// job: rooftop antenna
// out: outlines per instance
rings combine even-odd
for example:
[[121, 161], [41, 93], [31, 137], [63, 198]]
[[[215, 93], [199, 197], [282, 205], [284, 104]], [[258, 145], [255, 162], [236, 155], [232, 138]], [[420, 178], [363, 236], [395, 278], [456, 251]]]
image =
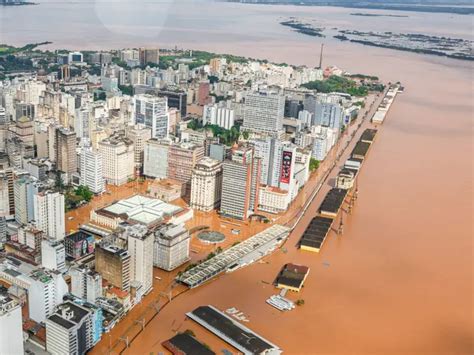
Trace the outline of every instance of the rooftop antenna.
[[321, 45], [320, 56], [318, 69], [322, 69], [323, 53], [324, 44], [322, 43]]

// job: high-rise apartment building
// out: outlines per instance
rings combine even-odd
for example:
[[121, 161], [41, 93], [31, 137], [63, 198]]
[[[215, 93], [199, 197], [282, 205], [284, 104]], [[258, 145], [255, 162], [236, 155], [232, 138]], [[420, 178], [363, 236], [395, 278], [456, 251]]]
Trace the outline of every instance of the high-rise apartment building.
[[152, 49], [143, 48], [139, 48], [138, 53], [139, 51], [139, 57], [140, 65], [143, 66], [147, 65], [148, 63], [157, 64], [159, 63], [159, 49], [156, 48]]
[[176, 108], [180, 112], [181, 118], [186, 117], [187, 113], [187, 93], [182, 91], [169, 89], [162, 89], [157, 92], [159, 97], [166, 97], [168, 102], [168, 107], [172, 108]]
[[14, 180], [14, 197], [15, 219], [18, 223], [22, 224], [26, 224], [34, 220], [34, 195], [38, 193], [38, 188], [36, 180], [28, 175], [24, 175]]
[[56, 270], [61, 271], [65, 270], [66, 266], [65, 262], [66, 258], [65, 249], [64, 244], [60, 241], [59, 241], [45, 239], [41, 241], [41, 256], [42, 266], [50, 270]]
[[93, 122], [94, 118], [91, 111], [89, 107], [83, 107], [76, 109], [75, 115], [74, 126], [74, 131], [76, 132], [77, 138], [90, 138], [91, 134], [90, 135], [91, 131], [95, 128]]
[[143, 170], [144, 156], [145, 143], [151, 138], [152, 134], [151, 129], [141, 124], [139, 124], [132, 127], [127, 128], [126, 133], [126, 137], [132, 141], [134, 145], [134, 159], [135, 167], [141, 174]]
[[219, 207], [221, 198], [222, 188], [222, 162], [208, 157], [203, 157], [196, 165], [192, 173], [191, 188], [190, 207], [202, 211], [210, 211]]
[[34, 218], [37, 228], [43, 231], [49, 239], [58, 240], [63, 240], [65, 236], [65, 208], [64, 206], [65, 200], [63, 195], [57, 192], [48, 191], [37, 193], [34, 197]]
[[72, 266], [69, 272], [71, 279], [71, 292], [73, 295], [93, 304], [95, 304], [97, 298], [102, 297], [102, 277], [99, 273], [94, 271], [90, 269], [85, 265]]
[[56, 162], [57, 170], [61, 171], [67, 174], [68, 180], [71, 178], [72, 174], [77, 173], [77, 165], [76, 142], [76, 133], [72, 131], [68, 130], [64, 128], [57, 128], [56, 131], [55, 142]]
[[138, 95], [135, 95], [133, 99], [133, 111], [132, 115], [133, 119], [133, 124], [141, 124], [151, 129], [151, 137], [160, 139], [167, 138], [169, 134], [169, 124], [168, 103], [166, 97], [159, 97], [147, 94], [142, 94]]
[[97, 149], [96, 151], [93, 147], [85, 146], [81, 148], [80, 155], [80, 184], [89, 188], [92, 192], [96, 194], [102, 194], [105, 190], [105, 183], [103, 175], [103, 164], [102, 155]]
[[96, 270], [102, 277], [104, 279], [114, 286], [119, 288], [124, 291], [128, 291], [130, 287], [130, 264], [131, 260], [129, 252], [126, 250], [118, 247], [107, 241], [103, 241], [95, 246], [95, 266]]
[[66, 301], [58, 306], [55, 311], [46, 321], [46, 348], [48, 352], [54, 355], [68, 354], [81, 355], [85, 354], [94, 344], [94, 334], [93, 315], [92, 311], [71, 301]]
[[210, 95], [209, 97], [210, 91], [210, 85], [209, 81], [203, 81], [199, 83], [197, 97], [197, 104], [201, 106], [203, 106], [209, 103], [210, 101]]
[[107, 183], [114, 185], [121, 185], [127, 182], [127, 180], [134, 177], [135, 169], [135, 154], [133, 142], [129, 139], [119, 134], [115, 134], [99, 142], [99, 151], [102, 156], [102, 167], [103, 177]]
[[145, 143], [144, 148], [144, 163], [143, 174], [148, 177], [157, 178], [166, 178], [168, 175], [168, 154], [170, 147], [170, 142], [154, 139], [150, 139]]
[[9, 297], [7, 293], [0, 293], [0, 354], [13, 354], [11, 355], [20, 354], [24, 354], [22, 319], [22, 313], [20, 305], [16, 301]]
[[193, 170], [195, 166], [204, 156], [204, 147], [202, 146], [189, 143], [182, 143], [180, 144], [174, 144], [169, 147], [168, 158], [168, 178], [182, 182], [185, 186], [185, 194], [189, 194], [190, 192], [191, 179]]
[[147, 226], [137, 225], [130, 226], [126, 229], [126, 233], [128, 241], [128, 250], [131, 258], [130, 261], [130, 280], [137, 282], [141, 285], [140, 290], [140, 294], [143, 295], [147, 294], [152, 288], [153, 284], [153, 248], [154, 238], [153, 234], [148, 232]]
[[270, 92], [258, 92], [246, 94], [243, 115], [243, 129], [255, 132], [259, 132], [274, 133], [282, 130], [283, 126], [283, 122], [285, 102], [285, 96], [278, 93]]
[[189, 260], [189, 248], [190, 238], [189, 233], [186, 229], [183, 224], [179, 225], [164, 225], [155, 232], [153, 264], [157, 267], [169, 271], [173, 270]]
[[235, 147], [232, 152], [231, 160], [225, 160], [223, 163], [223, 172], [222, 189], [221, 206], [220, 210], [222, 215], [237, 219], [246, 220], [252, 212], [256, 210], [258, 205], [258, 196], [260, 183], [261, 165], [260, 159], [255, 156], [253, 147], [247, 145], [245, 146]]

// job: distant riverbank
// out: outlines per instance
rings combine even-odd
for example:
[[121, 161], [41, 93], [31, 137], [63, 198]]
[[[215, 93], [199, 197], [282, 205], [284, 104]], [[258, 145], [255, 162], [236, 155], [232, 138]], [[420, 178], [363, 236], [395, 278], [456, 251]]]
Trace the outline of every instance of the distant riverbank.
[[360, 9], [377, 10], [405, 11], [410, 12], [441, 13], [446, 13], [462, 15], [474, 15], [474, 7], [453, 6], [445, 5], [433, 5], [411, 4], [388, 4], [380, 3], [360, 2], [358, 1], [341, 3], [334, 0], [330, 1], [306, 0], [296, 2], [289, 0], [224, 0], [227, 2], [235, 2], [247, 4], [278, 5], [309, 6], [324, 6], [350, 8]]

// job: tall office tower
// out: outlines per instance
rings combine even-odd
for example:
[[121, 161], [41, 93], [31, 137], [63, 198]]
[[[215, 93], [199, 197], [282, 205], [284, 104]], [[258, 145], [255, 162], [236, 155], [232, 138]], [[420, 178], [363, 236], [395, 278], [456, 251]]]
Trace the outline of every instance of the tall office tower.
[[190, 252], [189, 248], [190, 238], [189, 233], [183, 224], [177, 225], [168, 224], [170, 225], [164, 225], [155, 232], [153, 265], [167, 271], [171, 271], [188, 261]]
[[142, 124], [151, 129], [151, 134], [152, 138], [159, 138], [157, 139], [167, 138], [169, 133], [169, 124], [168, 103], [166, 97], [158, 97], [146, 94], [142, 94], [133, 96], [133, 110], [132, 114], [133, 120], [133, 124]]
[[245, 98], [243, 117], [243, 129], [255, 132], [260, 132], [273, 133], [282, 130], [284, 113], [285, 99], [284, 95], [277, 93], [267, 92], [248, 93]]
[[130, 263], [130, 278], [131, 282], [137, 282], [141, 285], [140, 290], [141, 290], [140, 294], [143, 295], [147, 294], [152, 288], [153, 284], [153, 247], [154, 239], [153, 234], [148, 232], [148, 228], [145, 226], [136, 224], [127, 228], [125, 233], [128, 239], [128, 249], [131, 258]]
[[76, 142], [76, 133], [63, 128], [57, 128], [55, 138], [56, 158], [55, 158], [57, 170], [61, 171], [67, 174], [68, 180], [70, 180], [72, 175], [77, 172], [77, 165]]
[[225, 160], [223, 164], [222, 196], [221, 199], [221, 214], [237, 219], [246, 220], [251, 213], [256, 210], [258, 203], [258, 197], [260, 181], [261, 167], [261, 163], [259, 158], [255, 157], [253, 147], [249, 146], [242, 146], [233, 148], [231, 160]]
[[157, 64], [159, 63], [159, 49], [153, 49], [139, 48], [139, 57], [140, 65], [143, 66], [147, 65], [148, 63]]
[[[255, 155], [261, 159], [261, 173], [260, 184], [280, 188], [287, 191], [291, 190], [290, 185], [293, 187], [294, 162], [296, 154], [296, 146], [289, 142], [285, 142], [273, 137], [264, 138], [251, 140], [250, 142], [254, 147], [255, 151]], [[285, 172], [285, 177], [281, 176]]]
[[59, 241], [45, 239], [41, 241], [41, 262], [43, 267], [50, 270], [56, 270], [61, 271], [65, 270], [66, 266], [65, 261], [66, 257], [64, 244], [60, 241]]
[[0, 247], [3, 251], [4, 245], [8, 240], [7, 239], [7, 226], [6, 217], [2, 216], [0, 216]]
[[342, 106], [338, 104], [330, 103], [317, 103], [315, 106], [315, 113], [313, 119], [313, 125], [321, 125], [325, 127], [329, 127], [338, 131], [339, 132], [343, 125], [344, 111]]
[[99, 142], [99, 151], [102, 156], [102, 164], [103, 176], [106, 182], [113, 185], [121, 185], [127, 182], [127, 180], [134, 177], [135, 170], [134, 167], [134, 161], [135, 155], [133, 141], [118, 134], [115, 134]]
[[135, 167], [141, 174], [143, 170], [144, 154], [145, 144], [151, 137], [151, 129], [141, 124], [137, 124], [136, 126], [130, 127], [126, 130], [126, 137], [132, 141], [134, 145], [134, 159]]
[[76, 132], [77, 138], [90, 138], [90, 132], [95, 128], [93, 122], [94, 119], [90, 110], [89, 107], [83, 107], [76, 109], [75, 115], [74, 126], [74, 131]]
[[187, 93], [183, 91], [168, 89], [162, 89], [157, 92], [159, 97], [166, 97], [168, 102], [168, 107], [178, 109], [182, 118], [186, 117], [187, 113]]
[[65, 235], [65, 201], [64, 196], [58, 192], [47, 191], [38, 193], [34, 196], [34, 218], [36, 226], [46, 234], [47, 238], [58, 241], [64, 239]]
[[103, 171], [102, 154], [98, 151], [93, 149], [92, 147], [85, 146], [81, 148], [80, 155], [80, 184], [89, 188], [92, 192], [96, 194], [100, 194], [105, 191], [105, 183], [103, 175]]
[[4, 170], [4, 175], [6, 176], [8, 184], [9, 214], [11, 216], [15, 215], [15, 197], [14, 188], [15, 176], [13, 168], [8, 168]]
[[97, 298], [102, 297], [102, 277], [99, 273], [92, 270], [85, 265], [78, 265], [70, 268], [69, 273], [71, 277], [71, 292], [73, 295], [93, 304], [95, 304]]
[[210, 211], [219, 207], [221, 198], [222, 188], [222, 162], [208, 157], [203, 157], [196, 165], [192, 173], [190, 207], [202, 211]]
[[8, 177], [5, 173], [4, 171], [0, 171], [0, 217], [5, 217], [10, 216], [10, 207], [9, 200], [10, 202], [9, 193], [9, 186]]
[[200, 82], [198, 87], [197, 104], [201, 106], [203, 106], [209, 103], [210, 101], [210, 95], [209, 97], [210, 91], [210, 85], [209, 81], [203, 81], [201, 82]]
[[46, 321], [46, 350], [53, 355], [68, 354], [83, 355], [94, 345], [93, 320], [93, 314], [91, 310], [85, 307], [70, 301], [59, 304], [54, 313]]
[[29, 118], [25, 116], [21, 116], [17, 121], [14, 126], [10, 124], [10, 132], [12, 136], [17, 138], [19, 142], [21, 142], [26, 145], [30, 146], [34, 144], [34, 136], [33, 121]]
[[8, 124], [6, 111], [4, 107], [0, 106], [0, 125]]
[[0, 354], [24, 354], [22, 319], [22, 315], [21, 306], [14, 300], [9, 297], [7, 293], [0, 293]]
[[26, 224], [34, 220], [34, 197], [38, 192], [38, 188], [36, 180], [28, 175], [25, 175], [18, 178], [14, 181], [14, 197], [15, 215], [15, 219], [18, 223], [22, 224]]
[[210, 124], [218, 126], [226, 129], [230, 129], [234, 124], [234, 110], [226, 107], [220, 107], [217, 105], [205, 105], [203, 111], [203, 125]]
[[170, 147], [170, 143], [167, 141], [162, 141], [155, 139], [150, 139], [145, 143], [144, 148], [144, 167], [143, 172], [145, 176], [155, 178], [166, 178], [168, 175], [168, 154]]
[[107, 241], [104, 240], [95, 246], [95, 269], [102, 277], [104, 279], [114, 286], [119, 288], [124, 291], [129, 291], [130, 285], [130, 255], [128, 251], [118, 247]]
[[190, 191], [192, 172], [195, 166], [204, 156], [204, 148], [203, 146], [187, 143], [183, 143], [179, 144], [175, 144], [170, 146], [168, 154], [168, 178], [176, 180], [185, 184], [185, 194], [189, 194]]
[[311, 154], [313, 158], [319, 161], [323, 161], [327, 155], [329, 143], [328, 141], [328, 137], [324, 134], [318, 134], [314, 139], [314, 141]]

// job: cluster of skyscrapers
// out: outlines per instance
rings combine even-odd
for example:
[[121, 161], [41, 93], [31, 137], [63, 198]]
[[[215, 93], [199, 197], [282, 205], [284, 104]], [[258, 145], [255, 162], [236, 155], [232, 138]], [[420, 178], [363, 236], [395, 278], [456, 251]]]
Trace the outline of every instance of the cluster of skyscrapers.
[[[190, 234], [186, 227], [194, 212], [209, 213], [216, 210], [221, 217], [245, 221], [261, 213], [277, 214], [286, 210], [310, 177], [311, 160], [323, 160], [358, 110], [351, 96], [336, 93], [322, 94], [303, 88], [302, 84], [324, 78], [322, 69], [284, 66], [254, 61], [233, 62], [223, 57], [212, 58], [208, 64], [196, 66], [190, 51], [167, 51], [177, 59], [170, 66], [161, 65], [159, 50], [140, 48], [98, 53], [60, 52], [52, 59], [35, 52], [30, 54], [32, 60], [50, 60], [55, 70], [33, 72], [0, 81], [0, 280], [10, 287], [0, 289], [0, 327], [9, 331], [0, 335], [0, 353], [23, 353], [22, 306], [24, 311], [25, 335], [53, 354], [83, 354], [93, 347], [111, 327], [153, 289], [154, 267], [171, 272], [190, 260]], [[90, 220], [72, 231], [65, 227], [74, 216], [67, 217], [66, 209], [83, 205], [79, 190], [98, 196], [109, 193], [107, 185], [121, 186], [137, 179], [150, 179], [146, 196], [139, 194], [90, 210]], [[45, 328], [45, 337], [35, 330]], [[186, 204], [172, 204], [177, 198]]]

